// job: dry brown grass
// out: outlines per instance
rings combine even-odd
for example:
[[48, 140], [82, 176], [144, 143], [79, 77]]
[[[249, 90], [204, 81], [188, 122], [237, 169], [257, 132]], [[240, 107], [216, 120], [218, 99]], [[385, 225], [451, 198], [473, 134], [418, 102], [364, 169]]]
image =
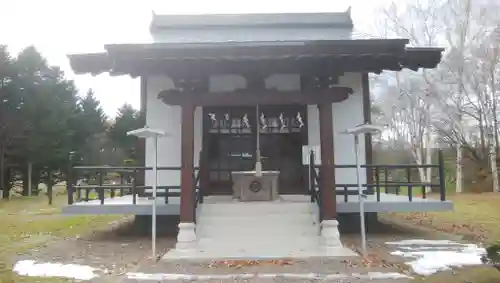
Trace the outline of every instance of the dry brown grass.
[[67, 282], [67, 280], [58, 280], [54, 278], [46, 279], [31, 277], [20, 277], [15, 275], [12, 271], [13, 259], [17, 254], [21, 254], [27, 252], [31, 249], [65, 237], [70, 237], [91, 232], [96, 229], [106, 226], [112, 221], [122, 217], [114, 215], [94, 216], [79, 216], [65, 217], [59, 214], [61, 207], [66, 204], [66, 196], [62, 195], [54, 196], [54, 201], [52, 206], [48, 206], [48, 201], [45, 196], [33, 197], [17, 197], [10, 200], [0, 200], [0, 283], [21, 282]]
[[447, 198], [452, 200], [454, 205], [454, 211], [442, 212], [424, 212], [402, 213], [390, 213], [388, 216], [392, 218], [404, 220], [406, 222], [430, 228], [449, 233], [462, 235], [464, 239], [482, 242], [491, 243], [500, 240], [500, 194], [490, 193], [485, 193], [481, 194], [461, 194], [451, 195]]
[[[452, 200], [454, 205], [454, 211], [444, 212], [424, 212], [402, 213], [390, 213], [381, 217], [386, 217], [396, 220], [400, 220], [406, 223], [433, 229], [452, 234], [462, 236], [466, 240], [488, 244], [494, 243], [500, 241], [500, 194], [496, 193], [483, 193], [481, 194], [459, 194], [449, 195], [448, 199]], [[493, 268], [483, 267], [477, 267], [473, 268], [465, 268], [454, 271], [444, 272], [429, 277], [416, 279], [415, 282], [430, 282], [434, 283], [449, 282], [500, 283], [500, 272]]]

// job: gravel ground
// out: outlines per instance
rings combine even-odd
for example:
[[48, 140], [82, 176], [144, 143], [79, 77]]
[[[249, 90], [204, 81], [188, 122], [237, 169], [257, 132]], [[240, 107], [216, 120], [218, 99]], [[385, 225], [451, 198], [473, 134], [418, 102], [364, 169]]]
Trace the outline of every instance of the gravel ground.
[[[149, 236], [135, 234], [136, 229], [134, 229], [133, 218], [126, 218], [121, 221], [112, 225], [106, 230], [93, 232], [92, 234], [70, 239], [61, 240], [53, 242], [42, 248], [33, 250], [28, 254], [20, 255], [18, 260], [24, 259], [55, 263], [87, 265], [91, 267], [103, 270], [101, 277], [91, 282], [119, 282], [125, 273], [134, 270], [145, 261], [151, 263], [151, 240]], [[167, 233], [157, 239], [157, 250], [159, 255], [163, 254], [175, 244], [176, 231], [173, 230], [171, 233]]]
[[[199, 281], [205, 283], [234, 283], [238, 282], [243, 283], [313, 283], [317, 282], [332, 283], [372, 283], [379, 282], [386, 283], [390, 282], [395, 283], [403, 283], [410, 282], [407, 280], [403, 281], [399, 280], [380, 280], [372, 281], [374, 280], [351, 278], [347, 279], [329, 280], [316, 279], [310, 280], [305, 279], [285, 278], [281, 278], [265, 279], [258, 278], [254, 279], [214, 279]], [[162, 282], [169, 283], [179, 283], [194, 282], [192, 281], [179, 280], [157, 281], [149, 281], [131, 280], [127, 280], [126, 283], [136, 283], [151, 282], [158, 283]]]
[[[267, 261], [261, 262], [229, 261], [225, 263], [221, 261], [160, 261], [154, 264], [139, 265], [135, 272], [148, 274], [171, 273], [207, 275], [240, 274], [278, 274], [282, 273], [303, 274], [313, 273], [322, 275], [337, 274], [366, 274], [370, 272], [381, 272], [385, 273], [394, 272], [412, 276], [407, 266], [403, 264], [402, 258], [389, 255], [390, 251], [384, 242], [418, 238], [433, 239], [441, 237], [425, 231], [403, 228], [390, 224], [379, 223], [370, 227], [368, 235], [368, 245], [369, 255], [365, 257], [359, 257], [336, 259], [323, 259], [319, 258], [304, 260], [277, 261], [273, 262]], [[345, 279], [324, 279], [288, 278], [278, 277], [273, 278], [227, 279], [220, 279], [200, 280], [200, 282], [283, 282], [338, 282], [363, 283], [374, 281], [365, 278], [361, 279], [353, 277]], [[341, 238], [344, 245], [355, 250], [360, 251], [360, 237], [355, 225], [348, 227], [344, 226], [341, 230], [342, 234]], [[186, 282], [186, 280], [143, 281], [132, 279], [124, 279], [121, 283], [146, 282], [169, 282], [173, 283]], [[410, 279], [379, 279], [374, 282], [388, 282], [403, 283], [410, 282]]]
[[[181, 261], [160, 261], [154, 264], [150, 257], [150, 238], [144, 235], [136, 235], [131, 219], [127, 218], [105, 231], [99, 231], [86, 236], [55, 242], [38, 250], [33, 250], [30, 254], [22, 256], [18, 259], [35, 259], [41, 262], [54, 262], [83, 264], [104, 270], [103, 274], [91, 282], [120, 282], [124, 283], [141, 282], [164, 282], [159, 280], [140, 281], [126, 278], [126, 272], [135, 272], [152, 274], [159, 273], [174, 273], [206, 275], [211, 274], [275, 274], [280, 273], [307, 274], [312, 273], [324, 275], [333, 274], [365, 274], [369, 272], [396, 272], [411, 275], [401, 258], [388, 255], [390, 251], [384, 243], [389, 241], [420, 238], [431, 239], [443, 237], [422, 231], [397, 228], [393, 225], [379, 224], [369, 229], [368, 240], [369, 255], [365, 258], [359, 257], [336, 259], [311, 259], [305, 260], [273, 262], [268, 261], [256, 263], [247, 262]], [[372, 280], [352, 277], [347, 279], [326, 279], [290, 278], [278, 277], [274, 278], [224, 279], [216, 279], [200, 280], [200, 282], [216, 282], [220, 283], [233, 282], [340, 282], [361, 283], [372, 282]], [[177, 232], [175, 228], [170, 231], [166, 231], [164, 236], [158, 238], [157, 249], [159, 253], [163, 253], [174, 246]], [[359, 232], [345, 228], [341, 230], [343, 244], [352, 249], [359, 251]], [[405, 283], [411, 281], [407, 279], [381, 279], [374, 282], [386, 282]], [[170, 283], [187, 282], [186, 280], [163, 280]]]

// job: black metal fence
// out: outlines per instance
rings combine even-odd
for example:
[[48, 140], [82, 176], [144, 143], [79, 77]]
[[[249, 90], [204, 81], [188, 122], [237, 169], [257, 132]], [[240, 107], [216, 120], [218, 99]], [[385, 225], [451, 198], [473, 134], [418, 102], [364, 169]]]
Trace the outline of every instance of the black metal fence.
[[[371, 195], [375, 194], [377, 202], [381, 202], [381, 193], [404, 195], [408, 197], [408, 201], [412, 201], [416, 193], [420, 193], [419, 197], [426, 199], [428, 189], [439, 194], [439, 198], [442, 202], [446, 200], [446, 190], [443, 152], [440, 150], [438, 154], [438, 164], [426, 164], [422, 165], [412, 164], [381, 164], [361, 165], [360, 167], [367, 170], [371, 170], [373, 180], [368, 180], [368, 183], [362, 184], [364, 195]], [[310, 186], [311, 201], [320, 201], [321, 188], [319, 188], [319, 181], [321, 174], [320, 165], [309, 166]], [[357, 184], [337, 184], [335, 185], [336, 195], [342, 195], [345, 203], [349, 201], [349, 195], [358, 195]], [[430, 182], [422, 182], [414, 177], [416, 170], [425, 170], [429, 168], [437, 170], [437, 176]], [[356, 165], [333, 165], [336, 169], [340, 168], [356, 170]], [[309, 158], [309, 164], [314, 164], [315, 156], [311, 150]], [[392, 178], [395, 174], [399, 178]]]
[[[147, 186], [138, 184], [139, 174], [143, 174], [147, 171], [153, 170], [153, 167], [135, 166], [124, 166], [120, 167], [112, 166], [73, 166], [71, 171], [68, 175], [68, 204], [72, 204], [77, 201], [81, 201], [100, 200], [100, 204], [105, 204], [105, 199], [120, 196], [132, 195], [132, 204], [137, 204], [137, 197], [147, 197], [152, 199], [152, 193], [145, 190], [152, 190], [152, 186]], [[164, 203], [167, 204], [170, 197], [180, 197], [180, 185], [161, 185], [157, 187], [157, 198], [164, 197]], [[199, 176], [199, 168], [195, 166], [194, 182], [197, 201], [203, 201], [200, 191]], [[159, 173], [167, 171], [174, 172], [181, 172], [181, 167], [166, 167], [162, 166], [157, 168]]]
[[[138, 184], [139, 174], [144, 175], [146, 171], [154, 170], [152, 167], [136, 166], [123, 166], [119, 167], [107, 166], [72, 166], [68, 175], [68, 204], [72, 204], [78, 201], [100, 200], [100, 204], [105, 204], [106, 199], [121, 196], [132, 195], [132, 204], [137, 204], [137, 197], [151, 197], [151, 192], [145, 191], [153, 187]], [[373, 179], [362, 185], [364, 187], [363, 194], [368, 195], [375, 195], [376, 201], [380, 203], [382, 194], [393, 194], [406, 196], [409, 202], [413, 201], [415, 194], [419, 193], [418, 197], [426, 198], [429, 187], [433, 192], [438, 193], [441, 201], [446, 201], [444, 167], [444, 160], [442, 150], [438, 156], [438, 164], [419, 165], [413, 164], [398, 164], [391, 165], [383, 164], [361, 165], [361, 167], [372, 171]], [[322, 199], [321, 194], [322, 190], [318, 187], [321, 174], [319, 165], [309, 166], [308, 186], [312, 201], [321, 204]], [[157, 198], [164, 198], [164, 203], [168, 205], [169, 197], [180, 197], [180, 185], [162, 185], [157, 186]], [[358, 195], [357, 184], [341, 184], [337, 183], [334, 188], [337, 196], [342, 195], [344, 202], [349, 202], [349, 196]], [[437, 175], [432, 182], [420, 182], [414, 176], [416, 170], [429, 168], [437, 169]], [[200, 167], [195, 167], [194, 179], [195, 191], [195, 210], [197, 204], [203, 202], [203, 192], [206, 188], [200, 188]], [[171, 167], [159, 166], [157, 172], [181, 172], [181, 167]], [[356, 165], [335, 165], [335, 168], [342, 168], [356, 170]], [[314, 153], [310, 152], [310, 164], [314, 164]], [[87, 179], [87, 183], [82, 183], [81, 179]]]

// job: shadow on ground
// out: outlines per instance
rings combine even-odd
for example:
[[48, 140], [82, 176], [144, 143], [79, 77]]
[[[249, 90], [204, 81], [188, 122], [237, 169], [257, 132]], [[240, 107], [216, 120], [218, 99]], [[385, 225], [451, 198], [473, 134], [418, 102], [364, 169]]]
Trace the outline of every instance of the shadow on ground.
[[[401, 223], [394, 222], [384, 217], [377, 217], [377, 215], [369, 213], [365, 218], [366, 228], [367, 234], [382, 235], [389, 235], [405, 237], [413, 237], [419, 234], [425, 235], [429, 231], [422, 231], [424, 230], [410, 227]], [[343, 235], [352, 235], [356, 234], [359, 235], [361, 231], [361, 226], [359, 214], [339, 214], [337, 218], [339, 222], [339, 232]]]
[[[100, 231], [95, 231], [91, 237], [97, 240], [102, 240], [122, 238], [145, 238], [150, 239], [152, 227], [152, 223], [151, 216], [137, 216], [133, 217], [130, 217], [117, 223], [108, 229]], [[176, 238], [178, 232], [179, 216], [157, 216], [157, 238]]]

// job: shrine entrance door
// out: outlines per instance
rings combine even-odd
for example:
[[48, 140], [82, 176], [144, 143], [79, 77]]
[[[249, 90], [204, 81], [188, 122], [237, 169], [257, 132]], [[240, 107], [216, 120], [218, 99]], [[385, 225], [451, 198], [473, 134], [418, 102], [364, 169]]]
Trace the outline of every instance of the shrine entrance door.
[[203, 119], [203, 148], [209, 152], [205, 155], [209, 162], [202, 162], [208, 166], [210, 175], [207, 194], [232, 194], [232, 188], [231, 171], [251, 171], [255, 168], [256, 148], [257, 144], [256, 125], [260, 130], [260, 144], [263, 170], [273, 170], [280, 171], [279, 184], [280, 194], [301, 194], [306, 193], [307, 179], [307, 172], [302, 164], [302, 146], [307, 144], [306, 106], [294, 105], [266, 106], [259, 106], [259, 114], [256, 107], [216, 107], [204, 108]]

